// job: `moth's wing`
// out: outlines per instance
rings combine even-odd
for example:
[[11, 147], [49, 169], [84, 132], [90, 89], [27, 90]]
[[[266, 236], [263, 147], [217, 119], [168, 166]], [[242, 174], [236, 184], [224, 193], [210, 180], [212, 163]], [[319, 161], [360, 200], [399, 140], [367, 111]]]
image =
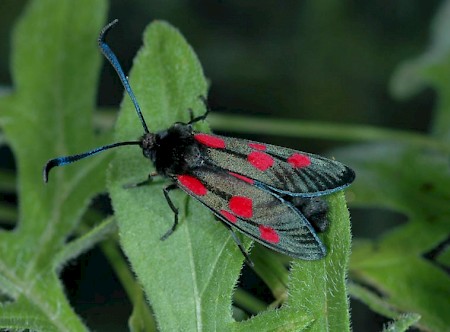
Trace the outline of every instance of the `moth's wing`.
[[205, 152], [210, 163], [219, 167], [255, 180], [273, 191], [294, 196], [313, 197], [328, 194], [343, 189], [352, 183], [355, 177], [354, 171], [342, 163], [320, 156], [287, 148], [252, 141], [209, 134], [197, 133], [193, 137], [205, 147]]
[[310, 224], [297, 208], [268, 189], [257, 186], [231, 174], [225, 170], [205, 165], [191, 170], [188, 174], [176, 176], [174, 179], [179, 187], [209, 208], [216, 216], [229, 225], [237, 229], [251, 238], [274, 250], [296, 258], [311, 260], [319, 259], [325, 256], [326, 249]]

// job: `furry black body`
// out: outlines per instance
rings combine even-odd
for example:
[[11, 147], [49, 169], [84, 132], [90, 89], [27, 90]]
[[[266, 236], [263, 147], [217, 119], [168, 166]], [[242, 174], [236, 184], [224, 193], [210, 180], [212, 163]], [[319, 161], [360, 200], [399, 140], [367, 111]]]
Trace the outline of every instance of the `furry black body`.
[[142, 136], [140, 145], [143, 151], [143, 155], [152, 161], [158, 174], [164, 176], [173, 177], [180, 174], [184, 174], [188, 173], [190, 169], [201, 166], [204, 162], [205, 156], [205, 148], [195, 140], [193, 134], [192, 125], [178, 122], [168, 129], [155, 133], [147, 133]]

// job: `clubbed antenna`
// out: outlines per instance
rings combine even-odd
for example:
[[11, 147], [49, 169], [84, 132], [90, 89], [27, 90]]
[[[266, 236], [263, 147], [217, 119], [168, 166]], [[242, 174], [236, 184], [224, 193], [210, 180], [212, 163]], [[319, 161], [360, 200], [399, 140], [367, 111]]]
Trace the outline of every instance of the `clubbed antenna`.
[[43, 179], [46, 184], [48, 181], [48, 176], [51, 169], [57, 166], [62, 166], [96, 154], [106, 150], [120, 146], [127, 145], [140, 145], [141, 141], [129, 141], [125, 142], [120, 142], [96, 148], [90, 151], [76, 155], [59, 157], [54, 159], [49, 160], [46, 164], [43, 169]]

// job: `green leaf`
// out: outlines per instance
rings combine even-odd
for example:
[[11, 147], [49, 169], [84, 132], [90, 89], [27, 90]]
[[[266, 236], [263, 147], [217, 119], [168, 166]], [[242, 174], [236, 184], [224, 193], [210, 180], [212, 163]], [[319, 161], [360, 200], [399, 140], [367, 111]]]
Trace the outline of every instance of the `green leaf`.
[[1, 304], [0, 327], [11, 329], [24, 329], [48, 331], [83, 331], [87, 329], [70, 307], [54, 268], [54, 260], [61, 251], [67, 237], [76, 226], [92, 196], [101, 191], [104, 186], [105, 157], [101, 157], [83, 165], [54, 170], [46, 187], [42, 180], [42, 167], [48, 159], [61, 155], [72, 154], [99, 145], [101, 141], [93, 135], [91, 113], [95, 105], [95, 94], [100, 63], [100, 55], [94, 43], [104, 21], [107, 8], [106, 1], [39, 0], [30, 2], [16, 27], [13, 38], [12, 71], [14, 86], [13, 93], [0, 99], [0, 122], [5, 136], [13, 151], [18, 168], [19, 220], [15, 232], [0, 232], [0, 290], [9, 296], [13, 302]]
[[276, 332], [301, 331], [309, 330], [309, 328], [313, 322], [313, 318], [295, 308], [284, 308], [286, 309], [267, 311], [262, 313], [247, 320], [235, 325], [234, 331], [237, 332], [265, 331]]
[[350, 250], [350, 227], [348, 211], [345, 205], [344, 194], [338, 193], [329, 198], [330, 210], [329, 214], [330, 226], [324, 237], [324, 241], [328, 249], [328, 254], [324, 259], [308, 262], [297, 260], [293, 264], [289, 279], [289, 296], [287, 301], [281, 309], [266, 311], [238, 325], [236, 331], [301, 331], [305, 330], [312, 331], [325, 331], [329, 330], [350, 331], [349, 313], [348, 308], [349, 306], [346, 287], [346, 276]]
[[351, 240], [349, 216], [343, 193], [333, 194], [328, 201], [330, 210], [328, 215], [330, 222], [330, 226], [324, 238], [324, 242], [329, 252], [324, 259], [307, 263], [299, 261], [295, 261], [290, 277], [290, 290], [287, 306], [297, 308], [298, 312], [307, 312], [316, 319], [311, 326], [311, 331], [324, 331], [329, 330], [346, 331], [350, 330], [347, 289], [346, 282]]

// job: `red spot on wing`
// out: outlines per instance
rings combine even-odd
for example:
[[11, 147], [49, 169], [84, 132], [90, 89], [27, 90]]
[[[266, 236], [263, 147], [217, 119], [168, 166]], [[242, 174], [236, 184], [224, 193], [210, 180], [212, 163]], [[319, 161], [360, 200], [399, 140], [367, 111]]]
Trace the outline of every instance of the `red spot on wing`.
[[278, 233], [271, 227], [260, 225], [259, 227], [260, 235], [262, 239], [272, 243], [278, 243], [280, 239]]
[[177, 178], [180, 183], [194, 194], [197, 195], [202, 196], [207, 194], [207, 188], [196, 178], [192, 176], [188, 175], [178, 175]]
[[226, 145], [224, 140], [216, 136], [211, 135], [207, 134], [200, 133], [194, 135], [194, 138], [200, 143], [211, 148], [216, 148], [221, 149], [225, 148]]
[[271, 167], [274, 163], [274, 159], [269, 155], [263, 152], [257, 151], [253, 151], [248, 155], [247, 160], [256, 168], [262, 171], [264, 171]]
[[248, 145], [249, 147], [254, 149], [263, 151], [266, 150], [267, 147], [263, 144], [255, 143], [249, 143]]
[[254, 215], [253, 214], [252, 200], [249, 198], [241, 196], [234, 196], [230, 199], [229, 203], [229, 207], [232, 212], [233, 212], [237, 215], [244, 218], [250, 218]]
[[220, 210], [220, 214], [224, 217], [229, 221], [232, 223], [236, 223], [237, 219], [238, 218], [229, 212], [225, 210]]
[[298, 153], [294, 153], [289, 157], [288, 156], [287, 161], [292, 167], [297, 168], [303, 168], [308, 166], [311, 164], [311, 160], [308, 156]]
[[254, 180], [247, 177], [233, 172], [229, 172], [229, 174], [241, 180], [250, 184], [253, 184], [254, 182]]

